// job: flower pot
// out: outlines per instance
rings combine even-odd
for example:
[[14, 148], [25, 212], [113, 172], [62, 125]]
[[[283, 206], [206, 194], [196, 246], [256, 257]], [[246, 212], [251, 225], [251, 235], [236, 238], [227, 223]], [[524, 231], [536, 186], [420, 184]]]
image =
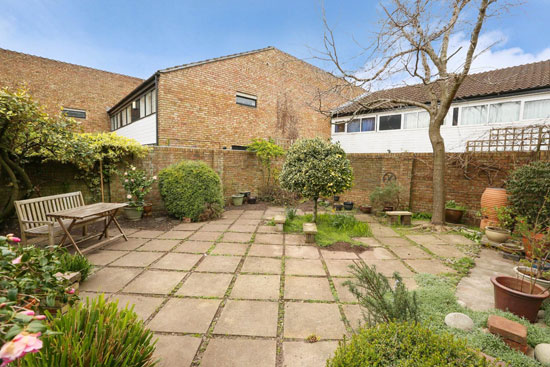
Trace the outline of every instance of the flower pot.
[[516, 241], [510, 242], [511, 241], [500, 244], [500, 249], [504, 252], [511, 254], [521, 254], [524, 250], [524, 246], [520, 245], [521, 244], [514, 242]]
[[462, 217], [464, 213], [464, 210], [451, 208], [446, 208], [445, 211], [445, 221], [450, 223], [459, 224], [461, 223]]
[[240, 194], [244, 195], [243, 203], [244, 201], [244, 203], [248, 203], [249, 198], [251, 194], [251, 192], [250, 191], [246, 191], [244, 192], [240, 192]]
[[487, 239], [493, 242], [499, 243], [503, 243], [510, 239], [511, 235], [509, 230], [507, 230], [497, 227], [487, 226], [485, 229], [485, 234], [487, 237]]
[[243, 202], [245, 196], [242, 194], [234, 194], [236, 195], [232, 195], [232, 201], [234, 206], [240, 206], [244, 203]]
[[[522, 241], [522, 242], [524, 246], [525, 252], [526, 257], [531, 258], [532, 256], [532, 243], [528, 238], [524, 237], [523, 236]], [[531, 235], [533, 239], [536, 243], [540, 243], [544, 237], [544, 233], [536, 233], [538, 234], [533, 234]], [[544, 249], [550, 251], [550, 244], [544, 244]]]
[[334, 209], [337, 211], [341, 211], [343, 208], [343, 204], [334, 204]]
[[123, 211], [126, 218], [131, 221], [137, 221], [141, 219], [143, 214], [143, 209], [142, 207], [128, 206], [124, 207]]
[[372, 211], [372, 206], [365, 205], [361, 205], [359, 208], [361, 212], [368, 214], [370, 214]]
[[335, 195], [333, 198], [334, 203], [335, 202], [338, 202], [340, 198], [340, 197]]
[[492, 223], [498, 223], [498, 219], [496, 213], [496, 209], [502, 207], [506, 207], [508, 204], [508, 196], [505, 189], [501, 188], [486, 188], [483, 193], [481, 197], [481, 210], [483, 217], [480, 227], [482, 230], [488, 225]]
[[495, 307], [498, 309], [511, 312], [532, 322], [536, 322], [538, 312], [542, 303], [548, 296], [548, 292], [541, 286], [534, 284], [533, 294], [529, 293], [531, 284], [524, 280], [506, 276], [497, 276], [491, 278], [494, 288]]
[[354, 203], [352, 202], [344, 202], [344, 209], [350, 211], [348, 210], [352, 210], [353, 208]]
[[143, 207], [143, 216], [151, 216], [152, 214], [152, 210], [153, 206], [152, 203], [145, 203]]
[[[525, 266], [517, 266], [513, 268], [515, 273], [517, 274], [519, 279], [526, 280], [524, 281], [530, 282], [535, 279], [529, 274], [531, 274], [531, 270], [529, 267]], [[550, 288], [550, 280], [540, 279], [540, 278], [535, 280], [536, 284], [537, 284], [546, 289]]]
[[394, 210], [394, 207], [392, 206], [384, 206], [383, 208], [383, 212], [392, 211]]
[[256, 199], [256, 197], [252, 197], [252, 196], [248, 198], [248, 203], [251, 204], [256, 204], [257, 197]]

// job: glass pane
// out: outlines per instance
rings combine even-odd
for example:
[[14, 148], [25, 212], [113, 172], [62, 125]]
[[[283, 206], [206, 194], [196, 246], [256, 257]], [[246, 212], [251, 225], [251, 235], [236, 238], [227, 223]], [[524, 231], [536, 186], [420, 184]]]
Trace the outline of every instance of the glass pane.
[[243, 96], [237, 95], [236, 98], [236, 103], [239, 104], [248, 106], [252, 107], [256, 107], [256, 100], [252, 98], [248, 98]]
[[544, 99], [546, 100], [531, 101], [525, 102], [524, 106], [524, 110], [523, 119], [550, 118], [550, 99]]
[[156, 113], [156, 90], [154, 90], [151, 92], [152, 100], [152, 113]]
[[145, 97], [145, 103], [146, 109], [145, 107], [146, 112], [146, 116], [147, 115], [151, 114], [152, 109], [151, 108], [151, 93], [147, 93]]
[[494, 104], [489, 106], [489, 123], [510, 122], [515, 122], [519, 120], [520, 108], [521, 102], [506, 102], [504, 103]]
[[481, 105], [479, 106], [463, 107], [462, 110], [460, 122], [460, 125], [481, 125], [486, 123], [487, 119], [487, 105]]
[[375, 118], [373, 117], [369, 117], [371, 118], [366, 118], [362, 119], [361, 124], [361, 131], [374, 131], [375, 129]]
[[122, 112], [122, 116], [121, 125], [124, 126], [126, 125], [126, 112], [124, 109]]
[[140, 118], [146, 117], [145, 116], [145, 97], [143, 96], [139, 99], [139, 103], [140, 107], [139, 106], [140, 112]]
[[338, 123], [340, 124], [335, 124], [334, 127], [335, 127], [334, 132], [336, 133], [345, 132], [345, 123]]
[[410, 129], [417, 128], [418, 122], [418, 112], [414, 112], [412, 113], [408, 113], [404, 114], [404, 124], [403, 128], [406, 129]]
[[456, 126], [458, 125], [459, 109], [460, 108], [457, 107], [453, 108], [452, 125], [452, 126]]
[[401, 127], [401, 116], [400, 114], [398, 115], [381, 116], [379, 122], [379, 131], [388, 130], [400, 129]]
[[360, 120], [358, 119], [354, 119], [356, 120], [353, 120], [347, 124], [347, 131], [348, 133], [355, 132], [359, 132], [360, 130]]
[[420, 128], [428, 128], [429, 126], [430, 120], [430, 116], [428, 112], [426, 111], [422, 111], [424, 112], [419, 112], [418, 117], [417, 127]]

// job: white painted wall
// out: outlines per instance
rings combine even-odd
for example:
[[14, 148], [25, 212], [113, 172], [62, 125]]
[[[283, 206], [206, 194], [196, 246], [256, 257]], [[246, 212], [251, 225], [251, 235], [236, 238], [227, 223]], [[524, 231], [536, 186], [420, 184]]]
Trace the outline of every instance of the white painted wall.
[[156, 113], [135, 121], [128, 125], [113, 131], [119, 135], [137, 140], [137, 141], [143, 145], [148, 144], [156, 144], [157, 124]]

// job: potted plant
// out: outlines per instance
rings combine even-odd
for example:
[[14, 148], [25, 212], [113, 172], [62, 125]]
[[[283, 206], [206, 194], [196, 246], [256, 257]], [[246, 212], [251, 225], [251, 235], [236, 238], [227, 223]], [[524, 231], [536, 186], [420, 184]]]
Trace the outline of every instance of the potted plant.
[[460, 224], [464, 213], [466, 211], [466, 207], [461, 205], [457, 203], [453, 200], [450, 200], [446, 202], [445, 209], [445, 218], [446, 222], [457, 224]]
[[349, 211], [353, 209], [353, 207], [354, 203], [350, 201], [346, 201], [345, 203], [344, 201], [344, 209]]
[[148, 177], [144, 170], [138, 169], [134, 166], [130, 165], [129, 169], [125, 170], [122, 179], [122, 185], [126, 192], [126, 197], [128, 201], [128, 206], [124, 208], [124, 213], [127, 219], [134, 221], [141, 219], [144, 209], [145, 204], [144, 199], [151, 189], [153, 184], [157, 178], [156, 176]]
[[360, 208], [360, 211], [366, 214], [370, 214], [372, 211], [372, 206], [368, 205], [360, 205], [359, 210]]
[[256, 204], [257, 198], [254, 196], [250, 196], [248, 199], [248, 204]]
[[343, 204], [335, 204], [337, 203], [333, 204], [334, 209], [337, 211], [341, 211], [343, 208]]
[[336, 202], [338, 202], [340, 198], [338, 195], [334, 195], [333, 197], [333, 201]]
[[372, 205], [376, 207], [383, 208], [383, 211], [391, 211], [398, 207], [399, 207], [401, 187], [395, 182], [392, 182], [383, 186], [376, 187], [370, 195], [370, 201]]
[[235, 194], [233, 195], [232, 196], [232, 201], [234, 206], [241, 206], [243, 205], [243, 201], [245, 196], [244, 194]]

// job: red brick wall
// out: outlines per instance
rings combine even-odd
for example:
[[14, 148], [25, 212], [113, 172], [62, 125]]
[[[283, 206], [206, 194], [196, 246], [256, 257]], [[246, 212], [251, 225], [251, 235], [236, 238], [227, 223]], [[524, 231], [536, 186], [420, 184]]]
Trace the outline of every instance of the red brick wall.
[[0, 88], [7, 87], [14, 89], [25, 86], [36, 100], [46, 106], [47, 112], [51, 114], [58, 114], [61, 107], [72, 108], [86, 110], [87, 119], [78, 119], [85, 132], [109, 131], [109, 120], [106, 110], [111, 107], [141, 83], [142, 79], [104, 71], [30, 55], [7, 50], [0, 49]]

